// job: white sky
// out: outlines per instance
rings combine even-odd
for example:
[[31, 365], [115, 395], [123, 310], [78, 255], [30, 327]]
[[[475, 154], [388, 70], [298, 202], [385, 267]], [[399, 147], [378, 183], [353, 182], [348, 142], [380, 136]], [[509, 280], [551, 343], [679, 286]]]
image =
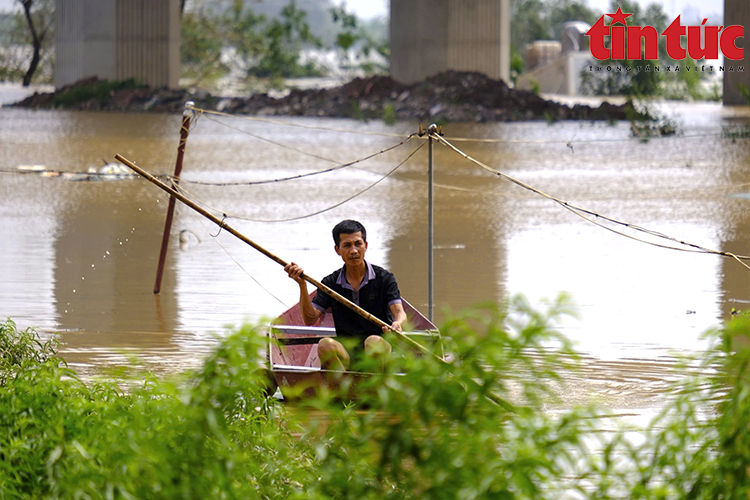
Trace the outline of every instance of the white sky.
[[[390, 0], [343, 0], [348, 10], [353, 11], [359, 17], [366, 19], [376, 17], [386, 17], [390, 8]], [[333, 3], [340, 5], [341, 1], [333, 0]]]
[[[723, 1], [717, 0], [712, 1], [700, 0], [636, 0], [644, 7], [652, 3], [660, 4], [671, 19], [675, 17], [679, 14], [687, 14], [690, 8], [695, 10], [698, 15], [720, 14], [723, 13]], [[390, 0], [343, 0], [349, 10], [353, 10], [359, 17], [368, 18], [379, 16], [386, 16], [390, 5]], [[610, 0], [584, 0], [590, 7], [606, 13], [609, 8]], [[335, 0], [334, 3], [339, 3]]]

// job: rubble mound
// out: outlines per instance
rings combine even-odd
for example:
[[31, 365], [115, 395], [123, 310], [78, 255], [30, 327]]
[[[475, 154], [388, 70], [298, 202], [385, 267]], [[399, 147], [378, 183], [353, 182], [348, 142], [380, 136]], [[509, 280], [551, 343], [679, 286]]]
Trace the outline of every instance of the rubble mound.
[[340, 87], [319, 89], [293, 90], [283, 97], [275, 98], [265, 93], [254, 94], [247, 97], [218, 97], [202, 91], [192, 93], [185, 90], [151, 89], [131, 81], [117, 82], [89, 78], [59, 89], [53, 93], [35, 94], [12, 106], [38, 109], [64, 109], [133, 112], [182, 112], [186, 101], [194, 101], [196, 107], [236, 114], [334, 117], [364, 119], [409, 120], [450, 122], [480, 122], [534, 120], [618, 120], [639, 117], [630, 104], [619, 106], [605, 103], [595, 108], [584, 105], [569, 106], [545, 99], [531, 92], [513, 89], [501, 80], [495, 80], [476, 72], [447, 71], [411, 85], [398, 83], [389, 76], [374, 76], [366, 78], [356, 78]]

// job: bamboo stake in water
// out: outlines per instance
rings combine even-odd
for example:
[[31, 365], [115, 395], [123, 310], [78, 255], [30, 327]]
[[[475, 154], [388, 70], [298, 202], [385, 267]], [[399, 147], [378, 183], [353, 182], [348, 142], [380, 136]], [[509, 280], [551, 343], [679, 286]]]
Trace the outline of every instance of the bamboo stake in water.
[[[154, 294], [159, 294], [166, 260], [175, 206], [175, 200], [174, 196], [170, 196], [161, 247], [154, 289]], [[173, 185], [179, 184], [179, 177], [181, 173], [186, 143], [188, 136], [192, 111], [187, 108], [195, 104], [191, 101], [187, 101], [183, 113], [183, 118], [173, 178]]]

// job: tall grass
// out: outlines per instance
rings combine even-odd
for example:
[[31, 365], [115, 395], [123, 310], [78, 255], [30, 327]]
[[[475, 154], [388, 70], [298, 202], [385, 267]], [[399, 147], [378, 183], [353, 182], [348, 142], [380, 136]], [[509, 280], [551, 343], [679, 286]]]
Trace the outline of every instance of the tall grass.
[[0, 386], [5, 386], [9, 378], [11, 378], [28, 364], [42, 364], [55, 355], [59, 344], [55, 337], [42, 341], [37, 331], [32, 328], [20, 331], [12, 320], [8, 319], [0, 324]]
[[520, 297], [501, 307], [485, 305], [447, 321], [441, 329], [458, 361], [448, 367], [433, 358], [398, 349], [385, 371], [359, 383], [356, 400], [350, 400], [348, 387], [293, 404], [265, 398], [265, 378], [258, 368], [258, 352], [263, 343], [249, 327], [227, 337], [197, 372], [167, 380], [144, 376], [134, 388], [124, 392], [115, 383], [83, 383], [48, 349], [32, 329], [20, 333], [9, 320], [0, 331], [14, 343], [26, 344], [26, 360], [14, 364], [0, 390], [0, 498], [176, 498], [405, 499], [712, 498], [747, 498], [750, 461], [748, 351], [731, 340], [749, 334], [750, 320], [746, 315], [709, 334], [713, 341], [708, 353], [687, 363], [667, 407], [637, 441], [623, 433], [599, 434], [599, 412], [590, 407], [546, 412], [543, 404], [554, 399], [566, 370], [575, 369], [577, 359], [567, 340], [553, 328], [558, 318], [571, 311], [564, 297], [538, 312]]

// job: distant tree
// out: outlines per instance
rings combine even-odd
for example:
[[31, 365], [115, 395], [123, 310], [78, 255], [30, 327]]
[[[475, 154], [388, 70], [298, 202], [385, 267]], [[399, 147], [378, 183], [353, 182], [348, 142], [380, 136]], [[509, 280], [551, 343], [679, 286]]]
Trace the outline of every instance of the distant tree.
[[194, 84], [199, 85], [206, 81], [216, 80], [227, 74], [229, 69], [222, 59], [222, 52], [226, 40], [222, 24], [217, 17], [198, 12], [185, 12], [181, 20], [181, 71], [183, 75], [191, 80]]
[[342, 65], [347, 66], [351, 60], [351, 67], [345, 69], [360, 70], [370, 74], [380, 70], [384, 71], [388, 68], [383, 66], [379, 67], [372, 62], [371, 55], [376, 52], [386, 61], [390, 55], [388, 42], [384, 38], [379, 40], [369, 32], [355, 15], [347, 11], [343, 4], [330, 10], [333, 22], [340, 28], [336, 36], [335, 45], [339, 51], [339, 57]]
[[267, 22], [266, 17], [245, 7], [243, 0], [232, 0], [230, 8], [224, 14], [222, 18], [223, 31], [222, 38], [222, 47], [229, 47], [234, 51], [233, 64], [246, 74], [252, 71], [252, 67], [257, 64], [257, 60], [264, 52], [266, 42], [264, 38], [264, 26]]
[[330, 10], [333, 21], [340, 24], [342, 28], [336, 39], [336, 45], [343, 50], [347, 50], [351, 48], [357, 40], [361, 39], [361, 34], [358, 32], [357, 17], [347, 11], [343, 4], [338, 7], [332, 7]]
[[[387, 71], [388, 50], [387, 20], [377, 19], [365, 22], [346, 10], [344, 5], [337, 6], [330, 0], [203, 0], [185, 0], [181, 22], [182, 77], [190, 80], [190, 84], [209, 86], [226, 77], [236, 80], [245, 76], [250, 77], [247, 82], [250, 87], [281, 86], [284, 78], [333, 74], [371, 73]], [[337, 50], [339, 57], [335, 67], [323, 52], [310, 49]]]
[[563, 24], [570, 21], [582, 21], [592, 24], [602, 15], [587, 6], [582, 0], [512, 0], [511, 5], [512, 14], [511, 33], [511, 45], [514, 50], [521, 52], [526, 45], [537, 40], [560, 40]]
[[303, 46], [308, 45], [320, 47], [321, 43], [319, 39], [313, 35], [306, 20], [306, 12], [298, 8], [295, 1], [291, 0], [282, 10], [280, 19], [272, 19], [266, 27], [262, 39], [263, 44], [258, 54], [257, 64], [250, 68], [249, 74], [257, 76], [277, 79], [287, 77], [298, 77], [319, 74], [312, 63], [303, 66], [299, 64], [299, 55]]
[[27, 24], [31, 40], [32, 50], [32, 57], [22, 82], [23, 86], [29, 86], [38, 68], [42, 58], [43, 52], [47, 47], [54, 31], [54, 3], [50, 0], [16, 0], [22, 5], [24, 18]]
[[271, 19], [248, 8], [243, 0], [225, 0], [203, 4], [197, 9], [187, 9], [182, 18], [181, 27], [183, 74], [197, 84], [218, 79], [233, 71], [244, 75], [270, 80], [274, 86], [278, 86], [282, 78], [317, 75], [321, 72], [313, 63], [300, 64], [300, 51], [307, 46], [320, 47], [320, 42], [312, 33], [304, 11], [298, 8], [294, 0], [289, 1], [281, 10], [278, 18]]
[[0, 51], [0, 79], [12, 81], [22, 81], [24, 86], [29, 86], [42, 69], [45, 77], [49, 79], [52, 66], [47, 62], [53, 54], [50, 50], [54, 36], [54, 0], [14, 0], [20, 9], [0, 17], [0, 43], [2, 47]]
[[[334, 7], [336, 3], [340, 3], [340, 0], [296, 0], [295, 3], [296, 8], [305, 12], [305, 21], [309, 24], [312, 35], [319, 39], [324, 47], [331, 48], [334, 46], [337, 31], [330, 14], [330, 9]], [[245, 0], [245, 6], [257, 14], [261, 14], [268, 19], [282, 19], [282, 10], [290, 0]]]

